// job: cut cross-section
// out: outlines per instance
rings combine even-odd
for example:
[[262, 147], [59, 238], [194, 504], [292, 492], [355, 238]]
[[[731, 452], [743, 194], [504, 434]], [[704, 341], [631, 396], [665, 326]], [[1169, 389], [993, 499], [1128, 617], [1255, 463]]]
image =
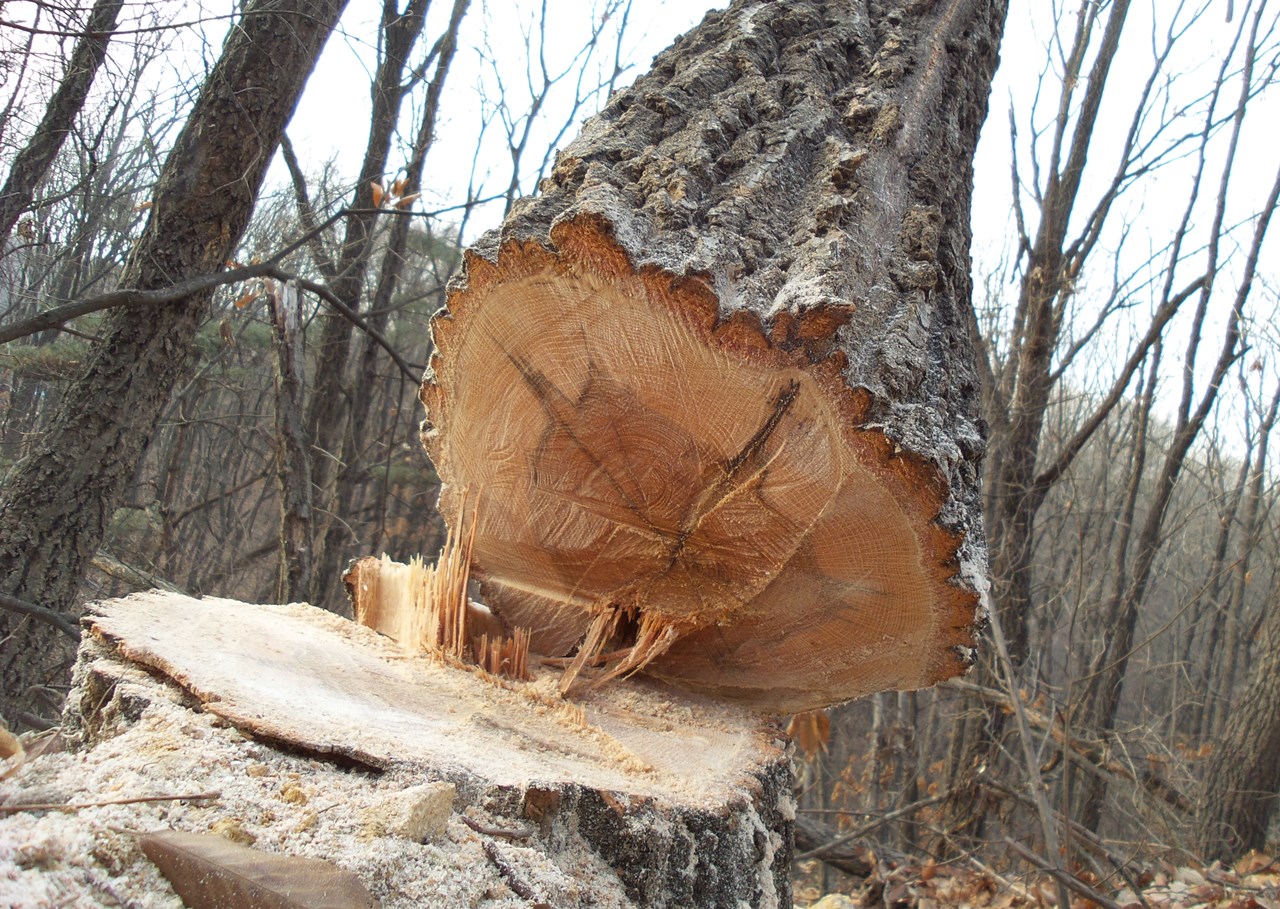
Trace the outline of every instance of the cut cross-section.
[[704, 284], [649, 270], [633, 271], [601, 231], [569, 225], [558, 255], [535, 245], [511, 244], [493, 264], [471, 255], [467, 283], [433, 325], [437, 351], [422, 397], [429, 411], [424, 437], [444, 485], [440, 510], [453, 515], [457, 491], [468, 487], [478, 499], [473, 558], [486, 602], [509, 626], [528, 628], [535, 653], [570, 656], [566, 684], [587, 666], [604, 665], [603, 678], [641, 669], [672, 682], [772, 710], [803, 710], [887, 688], [924, 686], [962, 669], [963, 648], [972, 646], [975, 596], [951, 584], [957, 540], [933, 523], [946, 491], [935, 470], [894, 448], [881, 433], [861, 427], [867, 399], [842, 379], [843, 358], [813, 326], [775, 325], [770, 336], [747, 318], [719, 321], [714, 297]]

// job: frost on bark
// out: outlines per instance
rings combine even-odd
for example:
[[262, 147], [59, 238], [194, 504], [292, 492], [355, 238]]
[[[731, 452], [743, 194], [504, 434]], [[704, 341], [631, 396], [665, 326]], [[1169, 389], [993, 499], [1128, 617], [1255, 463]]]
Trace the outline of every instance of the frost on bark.
[[653, 71], [616, 96], [559, 155], [552, 175], [473, 249], [433, 329], [437, 349], [422, 395], [428, 414], [423, 436], [443, 481], [441, 513], [456, 515], [464, 492], [476, 507], [475, 571], [488, 605], [508, 624], [531, 630], [533, 651], [567, 658], [566, 686], [582, 673], [616, 677], [637, 670], [766, 710], [797, 711], [887, 688], [925, 686], [963, 670], [971, 660], [987, 581], [976, 470], [984, 445], [970, 337], [969, 210], [972, 159], [1006, 8], [1000, 2], [852, 3], [810, 2], [740, 2], [706, 20], [655, 60]]

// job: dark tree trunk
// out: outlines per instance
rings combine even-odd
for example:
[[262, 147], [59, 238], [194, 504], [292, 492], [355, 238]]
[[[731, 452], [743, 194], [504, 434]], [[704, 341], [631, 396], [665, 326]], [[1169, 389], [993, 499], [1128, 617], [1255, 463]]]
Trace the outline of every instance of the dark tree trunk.
[[1231, 709], [1222, 736], [1205, 767], [1205, 782], [1200, 813], [1198, 852], [1205, 858], [1231, 859], [1250, 849], [1261, 849], [1265, 846], [1268, 821], [1276, 809], [1280, 787], [1280, 693], [1280, 587], [1273, 589], [1255, 656], [1251, 664], [1248, 684], [1238, 703]]
[[[349, 516], [361, 487], [368, 482], [368, 419], [372, 411], [371, 401], [377, 382], [377, 365], [383, 352], [369, 336], [365, 337], [355, 364], [356, 376], [348, 395], [339, 394], [334, 397], [350, 403], [350, 444], [345, 446], [341, 468], [336, 477], [333, 499], [338, 515]], [[457, 33], [471, 0], [455, 0], [449, 24], [437, 44], [437, 62], [428, 90], [420, 125], [405, 172], [404, 197], [420, 193], [424, 163], [434, 141], [441, 96], [457, 47]], [[392, 316], [391, 310], [404, 266], [407, 243], [412, 220], [406, 217], [395, 217], [390, 226], [367, 322], [380, 333], [385, 330]], [[349, 560], [368, 553], [343, 550], [352, 541], [350, 527], [340, 521], [330, 521], [319, 550], [324, 556], [319, 566], [318, 603], [325, 606], [341, 594], [340, 575]], [[337, 378], [345, 374], [345, 368], [334, 373]]]
[[[373, 184], [383, 180], [404, 97], [410, 55], [422, 31], [429, 3], [424, 0], [410, 0], [402, 14], [393, 0], [384, 0], [381, 33], [384, 46], [372, 87], [372, 108], [369, 136], [351, 204], [358, 211], [346, 217], [343, 241], [335, 262], [325, 269], [331, 291], [351, 309], [359, 312], [369, 265], [374, 253], [374, 233], [379, 216], [371, 211], [375, 209]], [[305, 424], [313, 440], [312, 479], [320, 501], [330, 501], [340, 466], [344, 463], [350, 437], [350, 367], [353, 325], [337, 312], [324, 311], [320, 317], [320, 337], [317, 346], [314, 388], [307, 403]], [[340, 523], [331, 519], [318, 522], [316, 537], [318, 561], [326, 564], [324, 544], [328, 525]], [[322, 590], [323, 603], [334, 604], [342, 598], [336, 588]]]
[[275, 377], [276, 403], [276, 474], [281, 506], [280, 561], [277, 596], [279, 602], [310, 602], [314, 596], [314, 567], [311, 550], [312, 526], [312, 489], [310, 481], [310, 451], [303, 423], [303, 398], [305, 383], [305, 364], [298, 289], [294, 282], [274, 287], [269, 295], [269, 307], [276, 350]]
[[[997, 608], [1015, 670], [1026, 660], [1032, 599], [1032, 578], [1036, 517], [1050, 485], [1036, 475], [1043, 429], [1054, 381], [1052, 372], [1062, 326], [1063, 306], [1079, 262], [1072, 262], [1066, 253], [1068, 232], [1109, 71], [1128, 12], [1129, 0], [1120, 0], [1109, 9], [1104, 39], [1091, 69], [1079, 117], [1063, 160], [1059, 160], [1067, 122], [1059, 120], [1051, 171], [1043, 191], [1041, 216], [1017, 302], [1015, 347], [1002, 373], [1000, 386], [986, 389], [987, 416], [993, 428], [992, 450], [997, 452], [988, 475], [986, 521], [990, 550], [993, 607]], [[1005, 716], [989, 712], [977, 699], [970, 699], [957, 724], [948, 764], [949, 787], [955, 795], [947, 809], [947, 831], [980, 837], [985, 808], [972, 781], [975, 768], [998, 761]], [[1070, 65], [1080, 74], [1088, 33], [1078, 34]], [[999, 675], [981, 663], [979, 683], [999, 687]]]
[[85, 32], [78, 40], [61, 83], [48, 104], [43, 118], [25, 147], [17, 154], [0, 194], [0, 251], [4, 250], [11, 232], [19, 217], [29, 209], [35, 194], [61, 148], [85, 102], [97, 72], [105, 56], [123, 0], [96, 0], [85, 26]]
[[[0, 590], [64, 613], [72, 613], [82, 576], [174, 390], [189, 378], [197, 357], [192, 337], [207, 315], [210, 296], [205, 294], [162, 306], [122, 308], [111, 313], [83, 375], [69, 387], [47, 433], [7, 481], [0, 497]], [[150, 290], [223, 268], [245, 229], [263, 178], [311, 68], [345, 4], [345, 0], [257, 0], [236, 25], [167, 160], [154, 193], [152, 216], [121, 276], [120, 287]], [[31, 704], [30, 688], [63, 682], [69, 653], [43, 629], [31, 627], [7, 615], [0, 618], [0, 673], [6, 714]]]

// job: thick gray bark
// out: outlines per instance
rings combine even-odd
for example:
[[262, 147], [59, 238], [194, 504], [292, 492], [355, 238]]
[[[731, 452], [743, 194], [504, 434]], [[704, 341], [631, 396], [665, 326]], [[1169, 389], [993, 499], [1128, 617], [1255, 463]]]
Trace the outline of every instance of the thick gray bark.
[[[48, 432], [7, 479], [0, 495], [0, 590], [46, 607], [69, 614], [87, 563], [101, 543], [108, 522], [174, 389], [184, 383], [195, 363], [194, 333], [208, 313], [209, 291], [165, 305], [122, 308], [111, 313], [83, 375], [69, 387]], [[249, 7], [228, 40], [168, 158], [154, 193], [152, 215], [120, 279], [120, 287], [148, 291], [221, 269], [243, 234], [268, 165], [312, 67], [346, 1], [260, 0]], [[5, 714], [29, 706], [31, 689], [62, 683], [69, 655], [49, 631], [6, 615], [0, 617], [0, 680]]]
[[548, 242], [552, 225], [582, 216], [603, 218], [636, 268], [656, 267], [675, 275], [702, 275], [715, 289], [722, 319], [746, 311], [769, 323], [781, 315], [835, 308], [841, 324], [830, 344], [848, 354], [847, 382], [873, 394], [870, 424], [881, 424], [894, 442], [936, 464], [952, 489], [942, 523], [968, 535], [971, 584], [986, 571], [978, 525], [976, 464], [984, 445], [970, 340], [969, 218], [973, 152], [984, 115], [1007, 5], [976, 0], [948, 0], [920, 13], [918, 4], [811, 2], [739, 2], [709, 18], [655, 60], [652, 72], [616, 96], [561, 154], [538, 196], [519, 202], [500, 232], [486, 235], [476, 251], [495, 260], [499, 244], [520, 241]]
[[[441, 507], [448, 518], [460, 487], [474, 481], [462, 468], [452, 475], [451, 457], [475, 465], [468, 442], [454, 444], [453, 391], [508, 379], [465, 374], [465, 347], [486, 332], [463, 324], [499, 288], [554, 270], [565, 297], [576, 276], [617, 275], [621, 260], [658, 304], [715, 335], [710, 345], [737, 351], [745, 367], [784, 360], [802, 372], [839, 368], [845, 400], [860, 402], [840, 418], [842, 429], [863, 432], [851, 446], [878, 445], [902, 482], [897, 501], [918, 495], [924, 517], [912, 526], [921, 539], [936, 531], [950, 540], [924, 542], [932, 595], [958, 603], [945, 621], [947, 660], [913, 653], [929, 670], [904, 683], [926, 684], [956, 672], [972, 655], [974, 612], [987, 586], [978, 473], [984, 442], [972, 346], [969, 259], [972, 158], [996, 61], [1006, 3], [956, 0], [932, 4], [742, 1], [714, 14], [656, 59], [651, 72], [617, 95], [562, 153], [538, 196], [517, 203], [501, 229], [479, 240], [435, 330], [439, 352], [423, 394], [429, 410], [425, 437], [447, 489]], [[729, 586], [775, 571], [760, 545], [755, 566], [745, 544], [738, 565], [716, 562], [743, 538], [710, 541], [693, 557], [685, 543], [707, 526], [705, 502], [721, 501], [721, 485], [766, 486], [788, 472], [767, 457], [740, 473], [764, 448], [802, 447], [800, 426], [783, 429], [793, 398], [783, 391], [737, 457], [724, 457], [711, 483], [671, 523], [646, 512], [665, 492], [624, 493], [613, 515], [628, 511], [611, 540], [630, 534], [628, 522], [667, 539], [670, 567], [655, 566], [652, 576], [668, 582], [689, 560], [688, 577], [726, 579]], [[631, 343], [620, 336], [617, 353], [582, 385], [563, 379], [553, 389], [539, 372], [559, 366], [522, 360], [518, 367], [562, 428], [549, 431], [601, 469], [557, 480], [535, 466], [532, 483], [586, 500], [592, 477], [605, 476], [613, 496], [642, 472], [604, 463], [618, 454], [607, 427], [644, 434], [627, 422], [630, 404], [603, 403], [625, 369]], [[598, 609], [628, 609], [647, 592], [558, 583], [515, 564], [496, 583], [484, 563], [502, 561], [497, 533], [489, 546], [482, 504], [478, 566], [499, 612], [547, 612], [534, 598], [564, 603], [597, 597]], [[749, 677], [749, 643], [736, 637], [735, 697], [779, 710], [832, 702], [805, 683], [772, 697], [767, 671], [758, 685]], [[684, 630], [642, 631], [631, 666], [671, 645], [672, 660], [694, 657], [713, 626], [695, 616], [696, 631], [669, 645]], [[663, 417], [650, 422], [657, 445], [672, 443], [671, 457], [656, 457], [655, 474], [679, 459], [680, 430], [666, 431]], [[818, 599], [858, 586], [854, 580], [815, 581]], [[565, 608], [548, 622], [562, 638], [578, 638]], [[708, 409], [707, 386], [689, 389], [687, 410]], [[769, 511], [789, 493], [768, 489], [753, 496]], [[642, 394], [649, 365], [637, 365], [630, 394]], [[690, 581], [692, 613], [711, 601]], [[513, 473], [489, 476], [478, 479], [510, 490]], [[619, 560], [616, 553], [602, 552], [582, 573]], [[713, 620], [716, 630], [734, 625], [727, 606]], [[596, 405], [619, 410], [589, 427]], [[520, 525], [527, 516], [502, 514], [493, 524]], [[618, 437], [618, 443], [652, 451], [654, 446]], [[518, 328], [497, 343], [522, 344]], [[747, 603], [755, 590], [725, 596]], [[721, 690], [703, 676], [701, 690]], [[584, 323], [581, 337], [600, 329]], [[778, 611], [756, 602], [756, 613]]]

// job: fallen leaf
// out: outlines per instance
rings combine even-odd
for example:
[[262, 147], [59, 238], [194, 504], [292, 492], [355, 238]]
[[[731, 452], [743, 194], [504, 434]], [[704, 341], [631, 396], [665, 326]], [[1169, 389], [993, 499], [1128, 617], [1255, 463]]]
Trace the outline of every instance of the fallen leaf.
[[0, 723], [0, 779], [8, 778], [22, 766], [25, 760], [25, 750], [21, 740]]
[[144, 835], [138, 840], [142, 851], [159, 869], [190, 909], [376, 909], [377, 903], [357, 876], [324, 860], [275, 854], [240, 845], [213, 834], [196, 834], [164, 830]]

